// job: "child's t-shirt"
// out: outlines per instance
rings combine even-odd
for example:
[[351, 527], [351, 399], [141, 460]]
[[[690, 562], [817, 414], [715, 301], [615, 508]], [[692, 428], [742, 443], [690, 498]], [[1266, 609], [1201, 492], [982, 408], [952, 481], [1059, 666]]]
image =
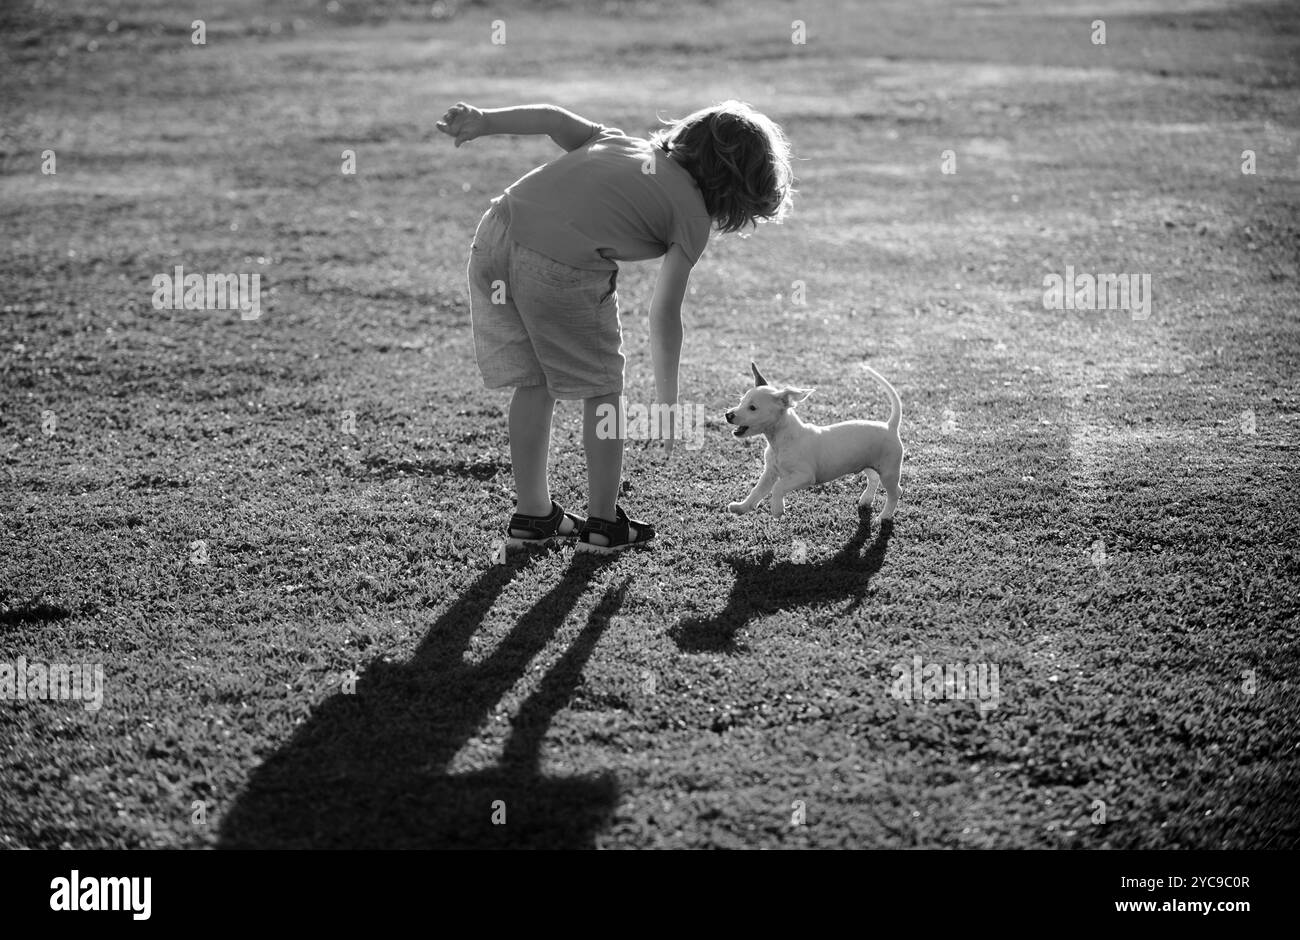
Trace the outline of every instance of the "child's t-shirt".
[[525, 247], [577, 268], [603, 270], [617, 267], [615, 262], [647, 260], [663, 256], [674, 243], [679, 246], [694, 265], [706, 247], [712, 223], [697, 184], [689, 172], [649, 140], [627, 137], [621, 130], [599, 127], [585, 144], [524, 176], [505, 190], [510, 214], [510, 237]]

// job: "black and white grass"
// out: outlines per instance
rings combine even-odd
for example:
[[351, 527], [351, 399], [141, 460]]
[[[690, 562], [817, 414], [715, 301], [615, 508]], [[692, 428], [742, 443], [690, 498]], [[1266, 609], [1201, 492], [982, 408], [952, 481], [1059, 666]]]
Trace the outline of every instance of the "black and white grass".
[[[206, 5], [210, 13], [127, 0], [116, 4], [18, 2], [4, 6], [0, 162], [7, 248], [0, 266], [0, 664], [102, 664], [101, 707], [49, 694], [0, 700], [0, 847], [936, 847], [1295, 848], [1297, 841], [1297, 309], [1300, 10], [1293, 5], [1120, 4], [953, 3], [551, 4], [236, 2]], [[746, 99], [783, 124], [795, 147], [800, 194], [786, 223], [711, 243], [686, 296], [681, 398], [708, 414], [699, 447], [661, 455], [629, 446], [624, 499], [658, 524], [657, 546], [610, 562], [575, 557], [572, 547], [501, 556], [512, 491], [503, 395], [478, 386], [463, 282], [469, 238], [490, 197], [556, 152], [548, 139], [504, 138], [455, 150], [433, 125], [451, 101], [550, 102], [639, 133], [720, 97]], [[792, 495], [785, 516], [728, 514], [725, 504], [758, 473], [758, 446], [733, 440], [721, 416], [744, 392], [752, 359], [817, 392], [799, 407], [816, 424], [885, 413], [864, 362], [887, 374], [907, 405], [904, 501], [892, 530], [852, 510], [860, 485], [849, 479]], [[625, 265], [619, 281], [630, 402], [652, 400], [646, 308], [656, 267]], [[559, 406], [551, 468], [555, 499], [580, 510], [585, 494], [578, 407]], [[1135, 277], [1145, 315], [1101, 301], [1117, 274]]]

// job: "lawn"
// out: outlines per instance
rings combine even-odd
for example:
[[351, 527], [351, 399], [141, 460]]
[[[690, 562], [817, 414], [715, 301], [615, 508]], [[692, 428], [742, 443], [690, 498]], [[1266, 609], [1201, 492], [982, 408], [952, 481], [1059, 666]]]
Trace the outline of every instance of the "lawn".
[[[1290, 3], [819, 1], [706, 3], [213, 2], [27, 3], [0, 11], [0, 191], [6, 249], [0, 264], [0, 675], [18, 663], [102, 665], [103, 703], [0, 699], [0, 847], [281, 847], [1294, 848], [1300, 845], [1300, 598], [1300, 7]], [[482, 389], [475, 366], [464, 277], [470, 237], [490, 198], [558, 150], [546, 139], [492, 138], [454, 150], [432, 123], [456, 99], [491, 107], [546, 99], [632, 133], [729, 96], [748, 100], [786, 127], [800, 161], [795, 213], [747, 238], [714, 235], [686, 298], [681, 400], [710, 414], [702, 445], [663, 455], [630, 442], [622, 504], [661, 529], [655, 547], [603, 561], [554, 550], [497, 555], [513, 494], [502, 392]], [[860, 365], [879, 368], [903, 397], [904, 491], [893, 526], [855, 510], [861, 479], [791, 495], [786, 516], [727, 514], [758, 476], [761, 444], [734, 440], [721, 418], [746, 389], [751, 358], [774, 381], [817, 388], [799, 410], [815, 423], [887, 415], [887, 401]], [[154, 308], [152, 278], [175, 269], [260, 274], [262, 313]], [[1150, 313], [1045, 308], [1044, 276], [1076, 271], [1150, 275]], [[629, 401], [652, 400], [647, 311], [657, 265], [634, 264], [619, 276]], [[551, 467], [555, 498], [574, 510], [586, 505], [579, 406], [558, 408]], [[898, 676], [977, 664], [997, 685], [976, 696]]]

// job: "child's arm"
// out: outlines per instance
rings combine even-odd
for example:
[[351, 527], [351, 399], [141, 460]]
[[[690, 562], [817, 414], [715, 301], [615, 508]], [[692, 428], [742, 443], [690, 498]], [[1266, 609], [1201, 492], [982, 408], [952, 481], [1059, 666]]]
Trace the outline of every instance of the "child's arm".
[[559, 146], [568, 152], [574, 150], [591, 138], [598, 125], [560, 107], [546, 104], [528, 105], [507, 108], [482, 110], [458, 101], [435, 126], [455, 139], [455, 147], [478, 137], [497, 134], [516, 135], [530, 135], [547, 134]]
[[[678, 376], [683, 333], [681, 318], [681, 306], [693, 265], [679, 245], [673, 245], [665, 255], [656, 284], [650, 307], [650, 331], [651, 353], [655, 376], [657, 402], [671, 405], [678, 404]], [[671, 456], [676, 429], [665, 429], [666, 451]]]

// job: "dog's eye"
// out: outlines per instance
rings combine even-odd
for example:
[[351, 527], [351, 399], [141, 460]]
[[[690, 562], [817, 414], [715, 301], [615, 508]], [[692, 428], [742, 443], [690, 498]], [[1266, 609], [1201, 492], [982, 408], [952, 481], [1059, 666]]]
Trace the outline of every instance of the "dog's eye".
[[753, 411], [757, 409], [756, 408], [755, 406], [751, 404], [749, 407], [749, 410]]

